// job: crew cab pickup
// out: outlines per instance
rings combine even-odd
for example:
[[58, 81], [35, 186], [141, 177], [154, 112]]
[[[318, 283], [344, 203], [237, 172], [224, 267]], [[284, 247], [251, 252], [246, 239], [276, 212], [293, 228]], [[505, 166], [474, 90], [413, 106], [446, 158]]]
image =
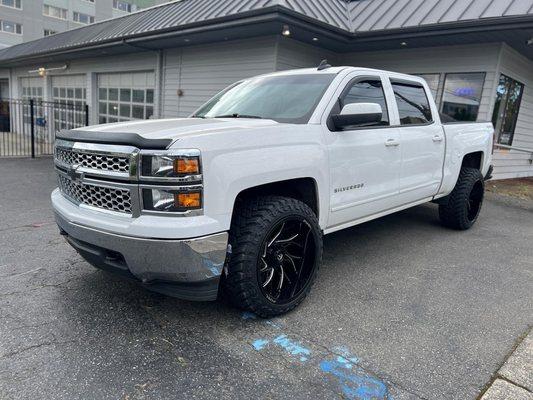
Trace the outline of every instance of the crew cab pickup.
[[442, 123], [427, 83], [419, 77], [365, 68], [321, 66], [317, 68], [273, 73], [240, 81], [219, 93], [188, 118], [121, 122], [63, 131], [57, 135], [54, 160], [60, 186], [50, 195], [61, 234], [90, 264], [134, 279], [149, 289], [188, 300], [215, 300], [220, 293], [241, 307], [265, 317], [288, 312], [304, 299], [316, 278], [321, 260], [323, 235], [430, 201], [438, 203], [440, 218], [444, 226], [462, 231], [471, 227], [479, 216], [484, 194], [484, 182], [491, 172], [493, 126], [489, 123]]

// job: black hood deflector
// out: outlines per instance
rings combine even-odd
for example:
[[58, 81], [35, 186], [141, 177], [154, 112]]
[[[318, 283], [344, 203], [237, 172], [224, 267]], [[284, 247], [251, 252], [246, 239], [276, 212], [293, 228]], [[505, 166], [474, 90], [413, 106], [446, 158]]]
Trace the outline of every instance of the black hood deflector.
[[105, 144], [126, 145], [134, 146], [140, 149], [163, 150], [167, 149], [169, 145], [173, 142], [173, 139], [150, 139], [143, 137], [138, 134], [134, 133], [108, 132], [69, 130], [63, 130], [56, 134], [56, 139], [60, 139], [70, 141]]

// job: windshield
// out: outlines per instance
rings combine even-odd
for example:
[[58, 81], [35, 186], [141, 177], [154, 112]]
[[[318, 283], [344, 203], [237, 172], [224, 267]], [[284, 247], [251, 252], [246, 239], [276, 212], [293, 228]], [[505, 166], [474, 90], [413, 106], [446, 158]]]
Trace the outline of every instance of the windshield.
[[334, 74], [310, 74], [306, 75], [286, 75], [259, 77], [240, 82], [219, 93], [202, 107], [194, 116], [201, 118], [263, 118], [285, 123], [307, 123], [325, 91], [334, 78]]

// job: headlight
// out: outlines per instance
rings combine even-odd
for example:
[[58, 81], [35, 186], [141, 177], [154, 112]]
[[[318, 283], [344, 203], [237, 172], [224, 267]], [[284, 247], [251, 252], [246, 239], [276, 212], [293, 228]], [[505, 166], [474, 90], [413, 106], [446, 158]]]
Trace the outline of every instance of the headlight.
[[201, 187], [196, 186], [194, 187], [182, 188], [178, 189], [168, 188], [168, 189], [160, 187], [156, 188], [148, 188], [146, 187], [142, 189], [143, 204], [143, 208], [150, 211], [169, 212], [184, 212], [192, 210], [197, 210], [202, 208], [202, 191]]
[[189, 215], [194, 211], [194, 215], [202, 212], [203, 204], [203, 182], [200, 151], [195, 149], [176, 149], [167, 151], [152, 151], [146, 150], [141, 153], [140, 177], [141, 185], [142, 209], [147, 212], [164, 213], [185, 213]]
[[201, 175], [200, 157], [195, 155], [169, 155], [161, 154], [159, 155], [142, 155], [142, 165], [141, 174], [143, 177], [158, 178], [174, 178]]

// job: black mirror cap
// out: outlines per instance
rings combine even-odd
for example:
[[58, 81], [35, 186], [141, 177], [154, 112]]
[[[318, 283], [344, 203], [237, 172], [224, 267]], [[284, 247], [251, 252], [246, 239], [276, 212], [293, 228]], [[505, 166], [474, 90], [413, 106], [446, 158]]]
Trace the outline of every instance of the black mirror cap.
[[382, 117], [382, 113], [371, 113], [367, 114], [336, 114], [331, 116], [334, 125], [337, 130], [342, 130], [347, 127], [352, 126], [362, 126], [381, 123]]

